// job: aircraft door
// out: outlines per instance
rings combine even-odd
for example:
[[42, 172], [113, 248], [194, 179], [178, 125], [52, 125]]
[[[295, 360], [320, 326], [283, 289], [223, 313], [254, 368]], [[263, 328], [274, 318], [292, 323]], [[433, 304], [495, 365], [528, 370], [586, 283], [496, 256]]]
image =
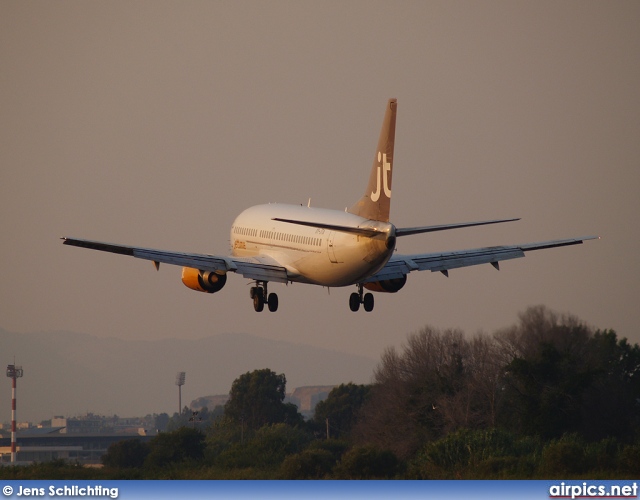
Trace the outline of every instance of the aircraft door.
[[335, 253], [334, 243], [335, 231], [330, 231], [327, 238], [328, 254], [329, 258], [332, 263], [338, 263]]

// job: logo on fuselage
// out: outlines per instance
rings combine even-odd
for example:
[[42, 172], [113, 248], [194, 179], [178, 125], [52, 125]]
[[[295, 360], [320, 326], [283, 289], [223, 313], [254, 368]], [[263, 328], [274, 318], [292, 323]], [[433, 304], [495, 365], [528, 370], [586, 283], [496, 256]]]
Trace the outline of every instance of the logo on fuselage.
[[391, 171], [391, 164], [387, 160], [387, 155], [380, 152], [378, 152], [378, 162], [382, 162], [382, 170], [380, 166], [377, 167], [377, 184], [376, 191], [371, 193], [371, 200], [375, 202], [379, 199], [381, 192], [381, 183], [383, 188], [385, 196], [389, 199], [391, 195], [391, 191], [389, 187], [389, 179], [387, 173]]

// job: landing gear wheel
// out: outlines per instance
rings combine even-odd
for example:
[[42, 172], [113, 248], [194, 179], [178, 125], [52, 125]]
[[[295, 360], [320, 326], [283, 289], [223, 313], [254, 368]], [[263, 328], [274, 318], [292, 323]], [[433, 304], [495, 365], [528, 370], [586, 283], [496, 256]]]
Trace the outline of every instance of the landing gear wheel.
[[370, 312], [373, 310], [374, 306], [374, 298], [373, 294], [369, 293], [364, 294], [363, 303], [364, 309], [366, 312]]
[[259, 312], [263, 311], [264, 305], [264, 299], [263, 292], [261, 288], [255, 287], [255, 289], [252, 294], [253, 298], [254, 311]]
[[274, 312], [277, 311], [278, 307], [278, 297], [276, 293], [270, 293], [268, 296], [267, 305], [268, 303], [268, 308], [270, 312]]
[[360, 297], [358, 293], [355, 292], [350, 295], [349, 300], [349, 306], [351, 311], [356, 312], [359, 310], [360, 304]]

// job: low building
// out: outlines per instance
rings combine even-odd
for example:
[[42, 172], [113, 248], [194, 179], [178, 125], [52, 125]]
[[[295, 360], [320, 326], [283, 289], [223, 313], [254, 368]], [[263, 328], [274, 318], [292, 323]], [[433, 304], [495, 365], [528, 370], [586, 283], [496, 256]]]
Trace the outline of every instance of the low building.
[[[44, 428], [32, 428], [28, 430], [16, 433], [16, 462], [21, 463], [46, 462], [60, 459], [84, 465], [95, 465], [101, 463], [101, 458], [107, 451], [110, 445], [117, 442], [130, 439], [138, 439], [144, 442], [150, 440], [153, 436], [132, 433], [122, 434], [85, 434], [77, 432], [73, 433], [63, 433], [64, 427], [46, 427]], [[7, 465], [11, 463], [11, 438], [0, 438], [0, 464]]]

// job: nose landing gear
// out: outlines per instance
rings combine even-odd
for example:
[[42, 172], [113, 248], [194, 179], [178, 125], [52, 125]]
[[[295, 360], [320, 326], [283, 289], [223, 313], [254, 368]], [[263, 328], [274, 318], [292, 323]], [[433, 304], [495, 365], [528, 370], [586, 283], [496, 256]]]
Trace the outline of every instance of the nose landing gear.
[[367, 312], [371, 312], [374, 307], [374, 298], [373, 294], [369, 293], [363, 294], [363, 284], [357, 284], [358, 291], [351, 294], [349, 298], [349, 306], [351, 311], [356, 312], [359, 310], [360, 304], [363, 304], [364, 310]]
[[277, 311], [279, 303], [277, 294], [267, 292], [267, 281], [262, 282], [256, 281], [256, 286], [250, 288], [250, 295], [253, 302], [254, 309], [257, 313], [263, 311], [265, 303], [266, 303], [270, 312], [274, 312]]

